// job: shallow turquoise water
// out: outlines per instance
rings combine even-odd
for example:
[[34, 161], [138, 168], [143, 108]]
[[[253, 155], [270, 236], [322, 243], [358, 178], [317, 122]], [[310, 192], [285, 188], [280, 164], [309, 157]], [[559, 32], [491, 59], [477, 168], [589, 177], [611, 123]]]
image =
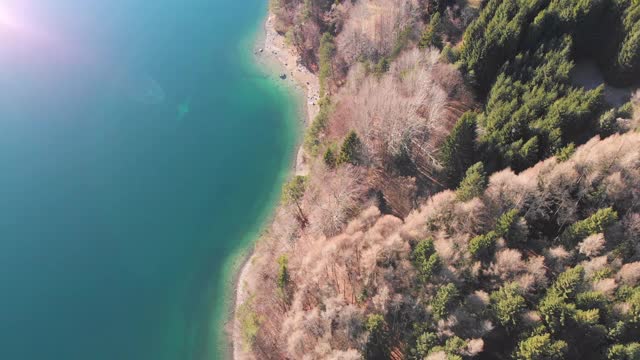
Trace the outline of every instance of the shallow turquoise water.
[[251, 39], [266, 12], [265, 0], [100, 0], [2, 0], [0, 8], [0, 242], [0, 358], [20, 360], [130, 360], [218, 359], [224, 355], [220, 340], [224, 317], [224, 282], [230, 257], [250, 240], [273, 205], [291, 157], [295, 136], [295, 109], [291, 95], [274, 80], [263, 76], [251, 62]]

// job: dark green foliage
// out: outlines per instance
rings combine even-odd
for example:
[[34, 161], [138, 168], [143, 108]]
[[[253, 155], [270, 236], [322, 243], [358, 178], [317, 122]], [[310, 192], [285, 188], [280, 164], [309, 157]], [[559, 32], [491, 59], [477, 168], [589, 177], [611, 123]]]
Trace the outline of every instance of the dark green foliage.
[[469, 251], [472, 256], [478, 259], [489, 259], [493, 254], [495, 243], [498, 238], [496, 231], [491, 231], [488, 233], [483, 235], [479, 235], [471, 239], [469, 243]]
[[496, 232], [498, 236], [503, 237], [508, 240], [514, 242], [521, 239], [516, 239], [514, 226], [519, 217], [518, 215], [519, 213], [518, 209], [513, 209], [501, 215], [496, 224], [495, 232]]
[[573, 315], [576, 309], [574, 304], [568, 303], [558, 294], [553, 292], [550, 292], [543, 298], [538, 307], [541, 316], [549, 331], [556, 333], [560, 331], [567, 323], [567, 322]]
[[584, 327], [597, 325], [599, 321], [600, 317], [600, 313], [599, 309], [590, 309], [588, 310], [577, 310], [574, 314], [574, 320], [579, 326]]
[[597, 309], [603, 312], [609, 312], [609, 302], [607, 298], [603, 293], [595, 291], [586, 291], [588, 292], [579, 293], [576, 297], [576, 306], [580, 309], [586, 310], [591, 309]]
[[431, 17], [430, 22], [425, 28], [418, 43], [418, 47], [422, 49], [429, 47], [433, 47], [442, 48], [442, 23], [440, 13], [436, 11]]
[[368, 335], [364, 353], [364, 358], [368, 360], [370, 359], [374, 360], [381, 359], [388, 359], [390, 354], [389, 345], [389, 336], [386, 323], [383, 316], [379, 314], [372, 314], [367, 317], [365, 327], [369, 334]]
[[563, 341], [553, 341], [550, 334], [546, 333], [545, 334], [537, 335], [530, 337], [520, 342], [514, 355], [514, 359], [521, 360], [557, 360], [564, 359], [564, 355], [567, 350], [567, 343]]
[[448, 135], [440, 149], [440, 158], [443, 167], [447, 185], [452, 188], [457, 186], [462, 179], [466, 171], [473, 163], [475, 155], [476, 121], [476, 114], [472, 112], [467, 112], [461, 116], [449, 135]]
[[637, 1], [627, 1], [617, 1], [620, 6], [618, 10], [624, 9], [620, 14], [621, 20], [618, 26], [619, 28], [616, 37], [619, 42], [616, 51], [616, 55], [611, 68], [611, 72], [614, 80], [620, 85], [629, 85], [640, 76], [640, 3]]
[[557, 151], [555, 155], [557, 160], [560, 162], [563, 162], [567, 160], [571, 157], [575, 151], [575, 144], [573, 143], [569, 143], [568, 145], [564, 147]]
[[[464, 44], [460, 55], [461, 69], [466, 73], [469, 80], [476, 84], [480, 90], [486, 91], [505, 61], [515, 55], [527, 18], [533, 10], [528, 6], [520, 6], [519, 1], [490, 0], [481, 12], [479, 17], [466, 30], [463, 38]], [[535, 4], [530, 7], [535, 9]], [[530, 4], [537, 1], [529, 1]]]
[[629, 84], [640, 75], [640, 4], [629, 0], [579, 1], [555, 0], [489, 0], [477, 19], [465, 31], [461, 59], [462, 68], [471, 80], [475, 82], [480, 90], [487, 91], [504, 63], [512, 59], [520, 52], [534, 50], [541, 44], [560, 36], [571, 36], [575, 42], [575, 52], [581, 55], [591, 56], [605, 66], [610, 79], [620, 84]]
[[457, 198], [462, 202], [468, 201], [482, 194], [487, 186], [487, 177], [485, 172], [483, 162], [478, 162], [467, 169], [464, 179], [461, 182], [456, 192]]
[[386, 57], [382, 57], [376, 64], [374, 68], [374, 73], [379, 76], [383, 74], [389, 70], [390, 64], [389, 59]]
[[442, 50], [441, 53], [441, 60], [447, 63], [453, 64], [457, 62], [459, 57], [459, 54], [448, 44], [446, 44]]
[[640, 360], [640, 343], [636, 342], [634, 343], [630, 343], [625, 345], [621, 344], [616, 344], [611, 347], [608, 352], [607, 357], [608, 360]]
[[306, 189], [307, 177], [303, 176], [294, 176], [289, 182], [284, 185], [282, 196], [282, 199], [285, 204], [292, 204], [296, 206], [297, 212], [297, 216], [298, 220], [303, 227], [308, 224], [308, 220], [301, 206], [301, 200], [303, 199]]
[[521, 313], [526, 309], [526, 303], [524, 297], [521, 296], [519, 286], [514, 283], [503, 285], [499, 290], [498, 290], [491, 294], [491, 308], [494, 316], [499, 324], [509, 331], [517, 328], [520, 318]]
[[611, 208], [605, 208], [599, 210], [588, 218], [577, 222], [571, 225], [563, 232], [559, 238], [559, 241], [567, 247], [570, 248], [574, 247], [578, 242], [590, 235], [604, 232], [606, 229], [618, 219], [617, 213]]
[[630, 101], [620, 106], [617, 110], [617, 116], [626, 119], [630, 119], [633, 115], [633, 103]]
[[556, 333], [562, 330], [575, 315], [576, 311], [576, 306], [572, 303], [584, 279], [584, 269], [579, 265], [560, 274], [540, 303], [538, 308], [543, 319], [549, 331]]
[[254, 303], [254, 297], [251, 296], [238, 306], [236, 316], [240, 325], [240, 330], [243, 342], [243, 347], [247, 350], [251, 348], [254, 344], [262, 323], [263, 323], [263, 319], [258, 314], [255, 310]]
[[455, 304], [459, 295], [459, 292], [455, 285], [451, 283], [440, 287], [431, 302], [432, 313], [436, 319], [441, 319], [445, 317]]
[[569, 37], [542, 45], [534, 52], [528, 52], [521, 54], [508, 64], [491, 89], [485, 110], [478, 119], [479, 124], [484, 128], [484, 133], [480, 140], [486, 159], [491, 161], [496, 169], [509, 166], [518, 171], [530, 167], [538, 161], [553, 154], [571, 140], [580, 138], [584, 132], [589, 130], [597, 118], [603, 102], [603, 87], [588, 91], [572, 88], [569, 82], [569, 74], [574, 64], [570, 61], [571, 43]]
[[278, 288], [284, 293], [289, 282], [288, 261], [288, 257], [285, 255], [281, 255], [277, 260], [278, 264], [278, 268], [277, 283]]
[[358, 136], [355, 131], [350, 131], [343, 142], [340, 151], [337, 161], [338, 164], [347, 164], [358, 165], [360, 162], [360, 158], [361, 142]]
[[574, 58], [593, 57], [611, 81], [627, 85], [640, 79], [640, 5], [629, 0], [602, 0], [580, 1], [552, 0], [488, 0], [477, 19], [466, 29], [459, 62], [468, 79], [477, 86], [483, 96], [488, 95], [484, 112], [477, 120], [483, 131], [479, 143], [484, 162], [491, 171], [511, 166], [515, 171], [524, 170], [539, 161], [556, 153], [570, 143], [582, 143], [595, 134], [609, 135], [617, 131], [615, 117], [629, 115], [629, 105], [619, 115], [614, 112], [601, 115], [605, 108], [602, 86], [589, 91], [573, 86], [569, 77]]
[[616, 112], [613, 108], [601, 115], [598, 121], [598, 132], [603, 136], [608, 136], [618, 131], [618, 128], [616, 118]]
[[328, 147], [323, 156], [323, 160], [325, 164], [326, 165], [330, 168], [334, 168], [337, 164], [337, 158], [334, 150], [332, 146]]
[[320, 83], [320, 96], [323, 97], [326, 91], [327, 83], [328, 79], [332, 76], [333, 69], [332, 68], [332, 60], [335, 53], [336, 49], [333, 36], [329, 33], [324, 33], [321, 38], [318, 52], [319, 66], [319, 70], [318, 75]]
[[412, 28], [408, 25], [405, 29], [400, 32], [397, 38], [390, 56], [394, 60], [407, 46], [411, 37], [412, 32]]
[[428, 240], [423, 240], [418, 243], [413, 251], [412, 256], [413, 263], [419, 274], [420, 281], [427, 283], [435, 273], [440, 270], [441, 263], [437, 253], [436, 254], [432, 239], [426, 239]]
[[485, 234], [476, 236], [469, 241], [469, 251], [472, 256], [477, 259], [488, 260], [492, 258], [496, 241], [501, 237], [507, 238], [513, 242], [518, 242], [522, 240], [514, 226], [516, 222], [519, 218], [517, 209], [513, 209], [500, 216], [497, 221], [495, 229]]
[[622, 285], [617, 289], [616, 294], [616, 299], [619, 301], [626, 301], [630, 299], [634, 294], [636, 291], [640, 291], [640, 289], [636, 289], [628, 285]]
[[436, 333], [432, 332], [425, 332], [418, 337], [416, 341], [416, 346], [412, 353], [416, 359], [422, 359], [427, 356], [430, 350], [435, 347], [438, 343], [438, 337]]
[[547, 293], [552, 293], [558, 295], [560, 298], [565, 299], [573, 300], [578, 290], [584, 279], [584, 268], [581, 266], [577, 266], [560, 274]]
[[448, 359], [452, 360], [457, 359], [463, 360], [460, 356], [467, 344], [468, 343], [458, 336], [454, 336], [446, 340], [444, 348], [445, 351], [448, 355]]
[[294, 176], [289, 182], [285, 184], [283, 191], [282, 197], [285, 203], [294, 203], [300, 201], [304, 195], [306, 187], [306, 182], [307, 178], [304, 176]]
[[328, 97], [324, 96], [319, 102], [319, 112], [309, 127], [305, 135], [304, 142], [304, 146], [308, 153], [314, 156], [317, 155], [321, 142], [321, 135], [325, 130], [328, 122], [331, 109], [331, 103]]
[[592, 280], [595, 281], [603, 280], [604, 279], [613, 277], [616, 273], [610, 268], [608, 267], [597, 270], [591, 275]]

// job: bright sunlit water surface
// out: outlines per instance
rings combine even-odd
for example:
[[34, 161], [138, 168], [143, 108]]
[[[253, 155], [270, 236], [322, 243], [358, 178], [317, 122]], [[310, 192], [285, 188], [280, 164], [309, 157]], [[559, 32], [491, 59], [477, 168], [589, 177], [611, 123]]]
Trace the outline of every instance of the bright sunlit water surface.
[[222, 358], [221, 333], [224, 322], [224, 282], [230, 273], [227, 267], [230, 257], [253, 236], [268, 213], [288, 165], [295, 136], [295, 111], [289, 93], [255, 69], [251, 58], [251, 39], [266, 12], [265, 0], [0, 0], [0, 245], [0, 358], [16, 360], [137, 360], [212, 359]]

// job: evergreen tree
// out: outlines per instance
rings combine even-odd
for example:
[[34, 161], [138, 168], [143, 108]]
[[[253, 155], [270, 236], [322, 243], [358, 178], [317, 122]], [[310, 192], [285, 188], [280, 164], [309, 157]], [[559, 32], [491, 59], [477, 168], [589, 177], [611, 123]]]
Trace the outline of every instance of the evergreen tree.
[[436, 320], [444, 318], [451, 309], [457, 300], [459, 295], [459, 291], [453, 283], [448, 284], [440, 287], [435, 295], [432, 300], [431, 304], [432, 312]]
[[588, 218], [577, 222], [571, 225], [563, 232], [559, 238], [560, 242], [569, 248], [575, 246], [578, 242], [590, 235], [604, 232], [607, 228], [618, 219], [617, 212], [610, 208], [605, 208], [599, 210], [594, 214]]
[[467, 169], [464, 179], [461, 182], [456, 192], [458, 199], [463, 202], [468, 201], [482, 194], [487, 186], [487, 179], [483, 163], [479, 162]]
[[365, 326], [368, 333], [368, 335], [365, 346], [364, 357], [367, 360], [379, 360], [388, 359], [390, 354], [389, 343], [389, 336], [386, 323], [383, 316], [379, 314], [372, 314], [368, 316]]
[[470, 112], [463, 114], [445, 140], [440, 150], [440, 159], [442, 163], [448, 186], [452, 187], [456, 187], [463, 177], [465, 172], [473, 163], [475, 151], [476, 125], [476, 114]]
[[436, 273], [439, 269], [441, 264], [438, 255], [435, 251], [432, 238], [431, 239], [423, 240], [418, 243], [412, 253], [412, 258], [414, 265], [418, 271], [420, 280], [424, 282], [428, 282], [435, 272]]
[[625, 344], [627, 345], [620, 344], [616, 344], [611, 347], [608, 352], [607, 357], [608, 360], [640, 360], [640, 343], [636, 342], [635, 343]]
[[535, 335], [524, 340], [519, 343], [514, 358], [517, 360], [557, 360], [564, 359], [564, 355], [567, 350], [567, 343], [563, 341], [552, 341], [550, 334], [548, 334]]
[[278, 269], [277, 284], [279, 289], [284, 292], [289, 282], [288, 259], [286, 255], [282, 255], [277, 259], [278, 265]]
[[433, 47], [442, 48], [442, 23], [440, 13], [436, 11], [431, 17], [430, 22], [425, 28], [418, 43], [418, 47], [422, 49], [429, 47]]
[[482, 260], [489, 260], [493, 255], [496, 240], [500, 237], [498, 235], [495, 231], [491, 231], [486, 234], [479, 235], [471, 239], [469, 243], [469, 252], [474, 258]]
[[526, 303], [524, 298], [520, 294], [519, 286], [515, 283], [511, 283], [503, 286], [498, 290], [491, 294], [491, 308], [495, 318], [499, 324], [509, 331], [516, 329], [520, 320], [521, 313], [526, 309]]
[[283, 189], [282, 200], [287, 204], [294, 204], [296, 207], [298, 220], [303, 227], [308, 224], [308, 220], [305, 214], [302, 209], [301, 202], [304, 196], [306, 190], [306, 186], [307, 178], [304, 176], [294, 176], [290, 181], [286, 183]]
[[328, 147], [324, 154], [323, 159], [324, 163], [330, 168], [334, 168], [337, 164], [337, 159], [333, 149], [333, 147], [329, 146], [331, 147]]
[[318, 75], [320, 83], [320, 96], [324, 98], [327, 88], [327, 83], [331, 76], [333, 71], [332, 64], [333, 57], [336, 51], [336, 49], [333, 36], [329, 33], [324, 33], [321, 38], [318, 52], [319, 66], [319, 70]]
[[338, 164], [343, 164], [348, 163], [354, 165], [358, 165], [360, 161], [360, 156], [361, 142], [358, 136], [355, 131], [350, 131], [343, 143], [337, 160]]
[[616, 116], [616, 112], [613, 108], [601, 115], [598, 121], [598, 131], [600, 135], [604, 136], [608, 136], [613, 134], [618, 131], [617, 124]]
[[432, 332], [425, 332], [418, 337], [416, 341], [416, 347], [412, 350], [413, 356], [417, 359], [422, 359], [426, 357], [432, 348], [436, 346], [438, 342], [438, 337], [436, 333]]
[[290, 278], [288, 264], [288, 258], [286, 255], [282, 255], [277, 259], [278, 267], [278, 271], [276, 281], [279, 295], [287, 306], [289, 303], [289, 286]]
[[575, 144], [573, 143], [569, 143], [568, 145], [557, 151], [555, 155], [557, 159], [557, 161], [562, 162], [567, 161], [575, 151]]

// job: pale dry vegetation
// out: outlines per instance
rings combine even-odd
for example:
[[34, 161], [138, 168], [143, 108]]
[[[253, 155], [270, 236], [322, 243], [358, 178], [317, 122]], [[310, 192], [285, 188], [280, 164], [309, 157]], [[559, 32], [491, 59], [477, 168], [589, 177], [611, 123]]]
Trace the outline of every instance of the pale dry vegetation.
[[364, 142], [367, 160], [377, 165], [386, 166], [404, 155], [408, 156], [411, 162], [422, 165], [425, 175], [432, 175], [438, 164], [436, 157], [438, 147], [449, 132], [459, 115], [459, 111], [472, 102], [457, 71], [452, 65], [444, 64], [439, 61], [439, 51], [432, 49], [425, 51], [414, 49], [403, 54], [394, 62], [389, 71], [380, 77], [368, 75], [359, 66], [352, 70], [348, 83], [338, 95], [339, 102], [334, 116], [338, 134], [343, 128], [354, 129]]
[[[257, 244], [246, 282], [247, 301], [241, 305], [245, 344], [256, 359], [432, 359], [513, 358], [524, 340], [531, 337], [572, 358], [594, 359], [595, 347], [608, 342], [627, 343], [640, 334], [640, 323], [621, 329], [619, 325], [640, 311], [629, 293], [640, 283], [640, 133], [615, 134], [638, 128], [640, 94], [633, 99], [634, 114], [607, 139], [596, 138], [529, 168], [506, 169], [493, 174], [487, 182], [482, 163], [471, 166], [478, 159], [474, 100], [457, 67], [448, 63], [456, 50], [451, 49], [469, 23], [478, 16], [478, 1], [384, 0], [351, 1], [277, 0], [272, 5], [278, 28], [298, 50], [305, 65], [319, 72], [323, 88], [320, 113], [304, 141], [310, 144], [309, 176], [292, 179], [272, 222]], [[419, 43], [432, 27], [428, 17], [439, 10], [442, 14], [441, 38], [450, 54]], [[571, 337], [573, 329], [595, 336], [607, 331], [600, 339]], [[446, 170], [457, 165], [454, 182]]]
[[[262, 269], [250, 280], [255, 308], [263, 321], [253, 344], [254, 353], [260, 358], [333, 359], [353, 359], [368, 349], [370, 334], [367, 330], [367, 320], [371, 314], [383, 314], [390, 355], [400, 358], [414, 356], [422, 334], [433, 334], [433, 350], [420, 356], [435, 358], [454, 353], [465, 358], [496, 350], [495, 345], [504, 341], [505, 326], [492, 309], [495, 294], [504, 284], [517, 284], [517, 294], [527, 300], [514, 321], [523, 328], [544, 323], [535, 305], [560, 273], [578, 264], [585, 270], [584, 288], [611, 298], [620, 286], [636, 286], [640, 280], [640, 255], [637, 236], [640, 229], [640, 134], [630, 133], [601, 140], [596, 138], [579, 148], [569, 160], [561, 162], [549, 159], [517, 175], [508, 169], [492, 175], [485, 193], [467, 202], [460, 202], [453, 191], [446, 191], [431, 197], [403, 220], [381, 213], [374, 205], [362, 211], [334, 236], [322, 234], [322, 230], [302, 229], [283, 210], [278, 214], [271, 229], [259, 246], [256, 269]], [[618, 220], [570, 245], [558, 240], [570, 225], [590, 217], [599, 209], [614, 206]], [[506, 232], [493, 245], [493, 249], [479, 258], [469, 252], [471, 239], [497, 228], [496, 219], [514, 208], [517, 214]], [[426, 281], [419, 280], [422, 269], [416, 259], [417, 244], [428, 239], [433, 242], [433, 250], [440, 262]], [[278, 268], [276, 258], [281, 255], [269, 249], [284, 249], [288, 260], [289, 281], [283, 291], [277, 287]], [[443, 286], [453, 284], [457, 290], [446, 306], [441, 308], [437, 299]], [[436, 345], [452, 344], [458, 342], [455, 348], [438, 349]], [[342, 199], [356, 199], [354, 194], [337, 195]], [[617, 307], [628, 312], [623, 302]]]
[[346, 2], [342, 5], [350, 8], [343, 26], [336, 40], [339, 58], [349, 67], [359, 61], [368, 60], [376, 62], [381, 58], [387, 56], [392, 53], [402, 33], [406, 31], [411, 31], [420, 20], [421, 11], [417, 0], [371, 0], [367, 1]]

